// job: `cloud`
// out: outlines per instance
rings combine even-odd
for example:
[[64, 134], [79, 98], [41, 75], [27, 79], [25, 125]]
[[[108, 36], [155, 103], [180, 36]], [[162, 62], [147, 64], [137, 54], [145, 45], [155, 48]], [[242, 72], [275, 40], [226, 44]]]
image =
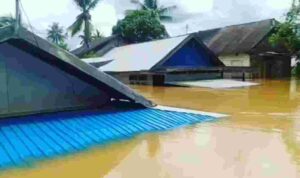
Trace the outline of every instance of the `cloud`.
[[[177, 7], [173, 14], [176, 20], [174, 23], [165, 23], [166, 26], [171, 35], [185, 34], [187, 24], [189, 32], [197, 31], [203, 29], [213, 28], [222, 26], [271, 18], [275, 18], [280, 19], [290, 6], [292, 0], [160, 0], [160, 5], [167, 6], [172, 5], [176, 5]], [[29, 22], [34, 28], [36, 33], [45, 37], [46, 33], [46, 29], [52, 22], [58, 22], [65, 27], [70, 26], [75, 21], [76, 17], [80, 12], [72, 0], [44, 0], [40, 1], [34, 0], [21, 0], [27, 15], [28, 15], [29, 21], [23, 15], [23, 21], [28, 24]], [[116, 23], [118, 19], [124, 17], [124, 11], [128, 9], [135, 9], [138, 7], [129, 0], [102, 0], [94, 11], [92, 11], [92, 18], [96, 28], [101, 30], [106, 36], [110, 35], [112, 26]], [[15, 7], [14, 0], [1, 0], [6, 2], [2, 2], [0, 8], [0, 15], [14, 14], [14, 9]], [[72, 48], [78, 45], [78, 38], [74, 38], [69, 41]]]
[[93, 23], [96, 29], [98, 29], [104, 34], [107, 36], [111, 34], [112, 26], [114, 26], [117, 22], [118, 18], [117, 17], [117, 12], [113, 5], [112, 4], [107, 2], [108, 1], [102, 1], [97, 8], [93, 10], [91, 14], [92, 16]]
[[213, 6], [211, 10], [207, 12], [198, 13], [194, 13], [186, 16], [185, 20], [175, 24], [171, 23], [167, 24], [168, 30], [173, 36], [178, 35], [186, 33], [188, 28], [188, 32], [193, 32], [201, 30], [215, 28], [235, 24], [250, 22], [255, 21], [272, 18], [281, 19], [287, 11], [291, 4], [291, 0], [268, 0], [264, 1], [258, 0], [214, 0]]
[[213, 0], [207, 0], [203, 1], [199, 0], [182, 0], [178, 2], [178, 6], [182, 8], [183, 10], [184, 11], [190, 13], [198, 13], [211, 11], [213, 7]]

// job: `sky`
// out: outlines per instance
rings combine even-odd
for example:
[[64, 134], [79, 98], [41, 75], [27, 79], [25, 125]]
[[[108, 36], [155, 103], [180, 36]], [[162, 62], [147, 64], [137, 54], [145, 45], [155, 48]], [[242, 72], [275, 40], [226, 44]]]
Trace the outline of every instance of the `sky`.
[[[174, 22], [170, 23], [164, 23], [170, 35], [175, 36], [196, 31], [230, 25], [249, 22], [271, 18], [275, 18], [279, 20], [283, 19], [284, 15], [289, 8], [292, 0], [160, 0], [159, 2], [161, 6], [176, 5], [176, 9], [172, 13], [175, 18]], [[46, 29], [54, 22], [58, 22], [66, 28], [72, 24], [80, 12], [72, 0], [45, 0], [41, 1], [33, 0], [21, 0], [23, 7], [22, 14], [23, 22], [28, 25], [32, 26], [33, 31], [42, 37], [46, 37]], [[116, 23], [118, 19], [122, 19], [124, 16], [124, 11], [128, 9], [134, 9], [138, 8], [128, 0], [102, 0], [96, 8], [91, 12], [93, 23], [105, 36], [110, 36], [112, 28]], [[1, 0], [2, 2], [0, 8], [0, 15], [14, 15], [15, 4], [15, 0]], [[79, 38], [72, 38], [67, 41], [72, 49], [79, 45]]]

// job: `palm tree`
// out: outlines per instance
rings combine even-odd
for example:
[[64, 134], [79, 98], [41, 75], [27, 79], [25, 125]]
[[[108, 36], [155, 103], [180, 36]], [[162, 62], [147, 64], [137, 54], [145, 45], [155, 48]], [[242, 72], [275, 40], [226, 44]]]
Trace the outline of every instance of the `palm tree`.
[[[131, 2], [139, 5], [140, 6], [140, 10], [146, 10], [151, 11], [156, 14], [161, 21], [169, 21], [173, 20], [173, 18], [169, 13], [177, 7], [175, 5], [166, 7], [164, 6], [159, 6], [158, 4], [158, 0], [144, 0], [143, 4], [140, 0], [131, 0]], [[129, 10], [125, 13], [130, 13], [134, 12], [131, 10]]]
[[[91, 41], [94, 41], [95, 40], [104, 38], [103, 34], [98, 30], [96, 30], [95, 33], [94, 32], [91, 36]], [[81, 44], [85, 44], [85, 36], [83, 35], [79, 35], [79, 37], [81, 40], [80, 44], [83, 45]]]
[[94, 40], [104, 38], [104, 35], [100, 32], [101, 31], [97, 29], [93, 35], [92, 36], [92, 40]]
[[57, 45], [58, 45], [64, 42], [64, 41], [67, 37], [65, 33], [64, 35], [64, 31], [63, 27], [59, 26], [59, 23], [54, 22], [47, 30], [47, 39], [53, 43]]
[[71, 32], [71, 36], [73, 36], [79, 33], [82, 29], [84, 27], [82, 36], [84, 43], [88, 46], [89, 46], [89, 42], [93, 39], [91, 39], [93, 28], [93, 26], [91, 22], [91, 18], [90, 11], [94, 9], [99, 2], [101, 0], [74, 0], [74, 1], [81, 11], [81, 14], [78, 15], [75, 22], [69, 27], [69, 29]]
[[1, 17], [0, 18], [0, 27], [2, 27], [14, 24], [16, 21], [12, 16], [3, 16]]
[[67, 39], [67, 35], [68, 34], [64, 33], [64, 28], [61, 26], [59, 26], [59, 23], [53, 23], [47, 30], [47, 39], [51, 42], [60, 47], [66, 50], [69, 50], [67, 43], [64, 41]]

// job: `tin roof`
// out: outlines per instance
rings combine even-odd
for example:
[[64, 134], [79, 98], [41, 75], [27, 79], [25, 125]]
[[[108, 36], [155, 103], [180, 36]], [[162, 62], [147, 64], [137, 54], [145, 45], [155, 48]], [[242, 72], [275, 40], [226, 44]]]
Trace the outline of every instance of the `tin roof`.
[[110, 76], [98, 70], [94, 67], [82, 61], [78, 58], [72, 54], [54, 45], [29, 31], [24, 28], [20, 28], [16, 34], [12, 26], [8, 26], [4, 28], [0, 28], [0, 43], [7, 42], [31, 54], [36, 56], [40, 59], [65, 71], [95, 86], [100, 88], [110, 95], [113, 98], [130, 100], [148, 107], [153, 106], [152, 102], [146, 99], [142, 96], [137, 93], [127, 86]]
[[168, 39], [158, 40], [147, 42], [129, 45], [114, 48], [102, 57], [115, 60], [101, 68], [101, 70], [106, 71], [120, 72], [127, 71], [136, 71], [149, 70], [156, 64], [164, 58], [168, 54], [177, 46], [185, 40], [189, 36], [179, 36], [181, 37], [170, 38]]
[[268, 19], [266, 20], [260, 21], [230, 26], [219, 28], [202, 31], [199, 32], [198, 35], [216, 55], [225, 54], [248, 53], [269, 34], [274, 27], [276, 22], [274, 19]]
[[217, 118], [204, 115], [170, 111], [165, 111], [157, 109], [134, 109], [136, 110], [108, 111], [103, 112], [97, 111], [71, 112], [31, 116], [21, 118], [12, 118], [8, 120], [4, 120], [0, 121], [0, 169], [30, 164], [34, 161], [46, 159], [81, 151], [100, 144], [122, 139], [127, 139], [142, 133], [164, 131], [178, 127], [197, 123], [210, 121]]

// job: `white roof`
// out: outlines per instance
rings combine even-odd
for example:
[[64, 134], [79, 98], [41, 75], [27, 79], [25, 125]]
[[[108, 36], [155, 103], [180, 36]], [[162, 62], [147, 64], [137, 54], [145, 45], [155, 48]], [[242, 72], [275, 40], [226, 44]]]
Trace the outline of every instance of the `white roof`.
[[233, 80], [227, 79], [219, 79], [215, 80], [208, 80], [190, 81], [172, 82], [166, 82], [169, 84], [180, 86], [196, 87], [200, 87], [218, 89], [222, 89], [237, 88], [255, 86], [260, 84], [258, 83], [250, 82]]
[[94, 58], [86, 58], [80, 59], [83, 61], [87, 63], [94, 63], [105, 62], [111, 60], [112, 60], [112, 59], [101, 57], [96, 57]]
[[188, 36], [189, 35], [183, 36], [154, 41], [135, 44], [118, 47], [113, 49], [104, 55], [103, 57], [109, 59], [115, 59], [108, 64], [101, 67], [100, 70], [110, 72], [140, 71], [145, 70], [149, 70], [156, 64], [160, 61], [167, 55], [176, 47], [184, 41]]

